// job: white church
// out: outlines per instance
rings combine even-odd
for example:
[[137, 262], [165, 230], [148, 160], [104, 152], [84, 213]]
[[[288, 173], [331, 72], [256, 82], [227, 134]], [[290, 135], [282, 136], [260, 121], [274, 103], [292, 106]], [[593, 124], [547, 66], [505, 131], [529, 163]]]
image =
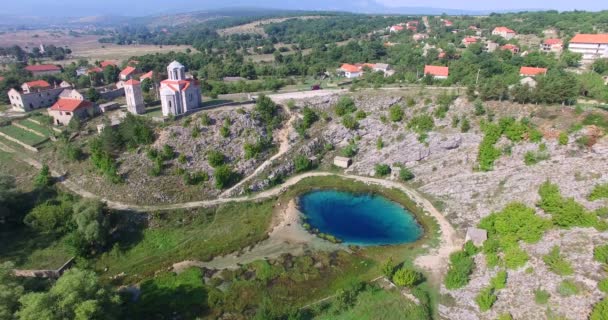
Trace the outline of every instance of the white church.
[[185, 67], [177, 61], [173, 61], [167, 68], [169, 78], [161, 82], [160, 93], [162, 108], [162, 112], [163, 116], [176, 115], [180, 115], [200, 107], [202, 101], [201, 94], [201, 90], [198, 81], [194, 79], [187, 79], [185, 73]]

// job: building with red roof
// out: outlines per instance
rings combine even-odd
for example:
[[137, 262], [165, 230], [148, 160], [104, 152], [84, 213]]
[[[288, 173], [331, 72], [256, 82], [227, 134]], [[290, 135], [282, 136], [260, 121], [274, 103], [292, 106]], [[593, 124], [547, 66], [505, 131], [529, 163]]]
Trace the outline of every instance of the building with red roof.
[[160, 91], [162, 110], [163, 116], [176, 115], [180, 115], [191, 111], [200, 107], [202, 101], [200, 85], [195, 79], [187, 79], [185, 73], [185, 67], [177, 61], [173, 61], [167, 68], [169, 79], [165, 80], [161, 82]]
[[154, 74], [153, 70], [148, 72], [139, 77], [140, 82], [141, 81], [145, 81], [143, 80], [148, 79], [153, 80]]
[[451, 27], [453, 26], [453, 22], [449, 20], [445, 19], [442, 20], [444, 26], [447, 27]]
[[341, 66], [338, 70], [339, 72], [344, 74], [344, 77], [351, 79], [353, 78], [357, 78], [363, 75], [363, 70], [359, 66], [345, 63], [341, 65]]
[[548, 70], [547, 68], [531, 67], [521, 67], [520, 70], [520, 76], [525, 77], [534, 77], [538, 75], [544, 75], [546, 74]]
[[601, 58], [608, 58], [608, 34], [578, 34], [570, 40], [569, 49], [572, 52], [579, 53], [583, 55], [583, 61], [589, 63]]
[[38, 65], [30, 65], [25, 67], [25, 70], [31, 73], [32, 73], [32, 75], [36, 77], [44, 75], [52, 75], [61, 73], [62, 69], [59, 66], [50, 64], [42, 64]]
[[135, 77], [136, 74], [139, 73], [138, 69], [134, 67], [130, 66], [128, 66], [122, 70], [119, 75], [120, 80], [124, 81], [129, 80]]
[[492, 35], [500, 36], [508, 40], [509, 40], [515, 37], [516, 36], [516, 32], [515, 31], [503, 26], [499, 27], [497, 27], [492, 31]]
[[108, 66], [111, 66], [118, 67], [118, 64], [116, 62], [107, 60], [101, 62], [100, 65], [101, 68], [104, 69]]
[[544, 52], [549, 52], [560, 53], [563, 49], [563, 42], [561, 39], [555, 38], [551, 38], [543, 41], [540, 46], [540, 50]]
[[87, 74], [102, 73], [103, 71], [103, 69], [99, 67], [93, 67], [87, 70]]
[[449, 68], [444, 66], [439, 66], [425, 65], [424, 72], [425, 76], [429, 75], [436, 79], [447, 79], [449, 75]]
[[47, 81], [43, 80], [36, 80], [34, 81], [26, 82], [22, 84], [21, 88], [23, 93], [30, 93], [48, 90], [49, 88], [50, 90], [51, 86]]
[[467, 47], [472, 44], [474, 44], [478, 42], [478, 39], [474, 37], [466, 37], [462, 40], [462, 44], [466, 46], [464, 47]]
[[53, 118], [53, 123], [56, 125], [68, 125], [74, 116], [80, 119], [84, 119], [95, 115], [95, 104], [89, 101], [85, 100], [64, 98], [60, 98], [48, 110], [48, 114]]
[[391, 27], [390, 27], [389, 31], [392, 33], [396, 33], [404, 30], [404, 27], [400, 25], [395, 25]]
[[514, 54], [516, 54], [520, 52], [520, 48], [518, 46], [511, 44], [506, 44], [500, 47], [501, 50], [506, 50], [510, 51]]

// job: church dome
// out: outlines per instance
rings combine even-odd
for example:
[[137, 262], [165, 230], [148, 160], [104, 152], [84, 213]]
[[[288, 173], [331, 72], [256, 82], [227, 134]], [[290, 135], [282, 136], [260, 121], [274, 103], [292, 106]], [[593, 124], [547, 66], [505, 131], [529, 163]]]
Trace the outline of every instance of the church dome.
[[168, 69], [180, 69], [185, 68], [182, 64], [177, 61], [173, 61], [170, 65], [169, 63]]

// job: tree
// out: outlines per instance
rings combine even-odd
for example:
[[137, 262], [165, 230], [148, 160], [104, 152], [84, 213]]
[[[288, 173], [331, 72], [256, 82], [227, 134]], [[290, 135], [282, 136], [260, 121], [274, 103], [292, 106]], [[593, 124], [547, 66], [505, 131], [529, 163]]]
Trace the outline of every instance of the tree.
[[387, 277], [388, 279], [392, 279], [393, 275], [395, 271], [395, 266], [392, 257], [388, 257], [390, 258], [382, 265], [382, 271], [386, 278]]
[[82, 200], [74, 205], [73, 214], [73, 218], [76, 228], [74, 236], [73, 234], [72, 244], [80, 255], [84, 255], [94, 253], [105, 246], [109, 240], [110, 233], [108, 216], [105, 213], [105, 207], [103, 203], [95, 200]]
[[411, 171], [410, 169], [404, 166], [402, 166], [399, 175], [401, 180], [407, 182], [405, 181], [409, 181], [415, 178], [415, 176]]
[[47, 164], [43, 165], [41, 169], [34, 179], [34, 184], [35, 186], [40, 188], [50, 186], [52, 183], [52, 177], [49, 168]]
[[376, 176], [383, 177], [388, 175], [391, 173], [391, 169], [389, 165], [385, 164], [378, 164], [375, 166], [375, 170]]
[[103, 70], [103, 76], [105, 84], [115, 83], [118, 79], [119, 72], [118, 68], [112, 65], [108, 65], [110, 66], [106, 66]]
[[17, 193], [16, 190], [15, 180], [13, 176], [0, 175], [0, 224], [4, 223], [12, 217], [15, 212], [12, 210], [11, 205]]
[[207, 159], [209, 163], [213, 168], [217, 168], [225, 163], [225, 155], [220, 152], [216, 150], [211, 150], [207, 155]]
[[404, 115], [403, 109], [398, 105], [394, 105], [390, 107], [389, 112], [389, 116], [390, 120], [394, 122], [398, 122], [402, 120]]
[[214, 169], [215, 170], [214, 175], [216, 188], [219, 189], [223, 189], [229, 187], [234, 181], [236, 177], [235, 173], [232, 170], [228, 165], [222, 165]]
[[337, 104], [334, 108], [334, 110], [337, 116], [342, 116], [356, 111], [356, 107], [354, 102], [351, 97], [347, 96], [342, 96], [339, 100]]
[[28, 320], [46, 319], [50, 320], [73, 319], [79, 320], [94, 319], [120, 319], [120, 296], [110, 288], [100, 284], [96, 275], [91, 271], [85, 271], [77, 269], [71, 269], [64, 273], [48, 292], [29, 293], [22, 296], [19, 300], [22, 306], [16, 314], [19, 319]]
[[13, 315], [17, 310], [19, 306], [19, 298], [24, 294], [24, 288], [19, 283], [13, 274], [14, 264], [9, 262], [0, 264], [0, 319], [13, 319]]
[[48, 201], [38, 205], [29, 212], [24, 219], [24, 223], [30, 227], [40, 232], [61, 234], [67, 232], [72, 218], [73, 206], [71, 197], [66, 196], [61, 200]]
[[92, 88], [92, 87], [88, 89], [86, 93], [86, 98], [91, 101], [94, 102], [98, 101], [101, 97], [100, 93], [94, 88]]
[[418, 272], [412, 269], [403, 267], [396, 271], [393, 277], [393, 281], [397, 286], [408, 287], [412, 287], [422, 280], [422, 275]]
[[296, 173], [307, 171], [312, 169], [312, 163], [310, 159], [303, 155], [299, 155], [295, 157], [294, 162], [295, 169]]

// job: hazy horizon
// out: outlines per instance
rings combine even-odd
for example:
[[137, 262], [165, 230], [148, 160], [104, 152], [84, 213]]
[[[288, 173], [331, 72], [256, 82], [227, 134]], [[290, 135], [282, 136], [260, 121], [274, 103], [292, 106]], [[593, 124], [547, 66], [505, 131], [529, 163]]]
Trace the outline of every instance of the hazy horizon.
[[501, 11], [531, 9], [556, 10], [564, 11], [577, 10], [600, 11], [608, 8], [595, 0], [580, 0], [575, 2], [562, 0], [549, 1], [545, 0], [512, 0], [508, 2], [491, 0], [480, 3], [467, 1], [463, 2], [456, 2], [448, 0], [428, 0], [424, 2], [409, 0], [336, 0], [332, 1], [310, 0], [305, 2], [293, 0], [267, 0], [263, 1], [243, 0], [226, 0], [221, 2], [204, 0], [176, 0], [172, 1], [158, 0], [134, 0], [129, 2], [127, 7], [124, 0], [108, 0], [101, 2], [94, 0], [58, 0], [51, 3], [46, 0], [23, 0], [4, 3], [2, 14], [15, 15], [48, 16], [83, 16], [106, 15], [137, 16], [226, 8], [231, 7], [253, 7], [298, 10], [323, 10], [361, 12], [385, 12], [393, 9], [406, 7], [417, 8], [432, 8], [467, 11]]

